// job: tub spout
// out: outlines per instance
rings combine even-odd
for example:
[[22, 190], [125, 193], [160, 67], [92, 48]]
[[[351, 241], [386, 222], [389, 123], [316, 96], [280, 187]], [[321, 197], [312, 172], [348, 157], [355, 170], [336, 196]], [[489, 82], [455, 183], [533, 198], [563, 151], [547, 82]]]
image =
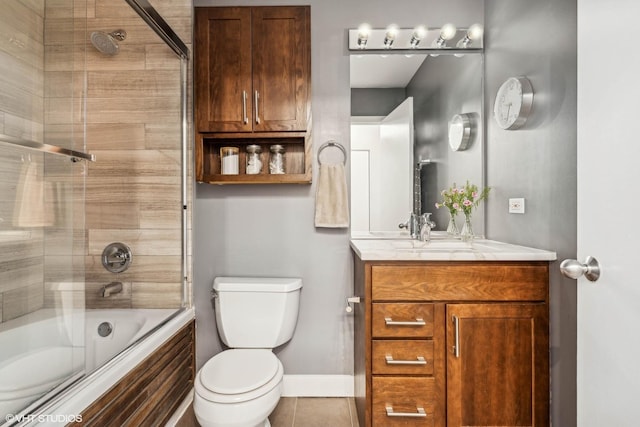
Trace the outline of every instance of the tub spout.
[[101, 288], [101, 295], [104, 299], [108, 297], [112, 294], [119, 293], [121, 293], [123, 289], [123, 284], [120, 282], [111, 282]]

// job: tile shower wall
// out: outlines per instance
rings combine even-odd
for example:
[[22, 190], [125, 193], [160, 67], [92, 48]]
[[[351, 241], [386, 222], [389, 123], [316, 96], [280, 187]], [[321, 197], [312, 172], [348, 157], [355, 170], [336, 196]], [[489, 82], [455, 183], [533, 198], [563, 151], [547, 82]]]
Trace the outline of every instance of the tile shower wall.
[[[13, 137], [43, 142], [44, 71], [43, 55], [44, 49], [44, 3], [40, 1], [20, 0], [3, 0], [0, 21], [3, 35], [0, 39], [0, 133]], [[0, 323], [41, 308], [44, 303], [43, 279], [44, 263], [42, 248], [44, 235], [41, 228], [22, 228], [14, 223], [19, 212], [16, 208], [15, 200], [20, 182], [20, 176], [27, 164], [28, 156], [25, 151], [3, 147], [0, 159], [0, 240], [2, 247], [0, 254]], [[33, 155], [33, 165], [39, 175], [43, 172], [42, 160]]]
[[[80, 237], [85, 245], [84, 255], [73, 262], [84, 272], [85, 286], [69, 285], [63, 288], [77, 299], [86, 300], [86, 308], [178, 308], [182, 303], [180, 136], [180, 63], [175, 54], [123, 0], [75, 0], [75, 15], [73, 20], [54, 10], [61, 0], [46, 0], [52, 9], [51, 18], [47, 20], [47, 40], [48, 78], [53, 88], [62, 85], [72, 88], [73, 98], [66, 92], [53, 89], [47, 99], [46, 127], [52, 137], [60, 137], [76, 130], [77, 142], [86, 137], [85, 151], [95, 154], [97, 162], [85, 164], [84, 174], [86, 188], [78, 208], [85, 209], [84, 231]], [[190, 0], [158, 0], [151, 3], [186, 43], [191, 41], [192, 4]], [[107, 272], [102, 266], [101, 255], [105, 246], [113, 242], [123, 242], [132, 249], [133, 261], [128, 271], [118, 274]], [[107, 56], [95, 50], [88, 40], [92, 31], [108, 32], [123, 28], [128, 33], [116, 56]], [[45, 298], [52, 305], [59, 297], [59, 284], [63, 278], [52, 262]], [[100, 288], [113, 281], [123, 282], [123, 292], [105, 299], [100, 296]], [[60, 47], [68, 41], [70, 31], [74, 33], [75, 49], [71, 54]]]
[[[180, 134], [180, 64], [175, 55], [123, 0], [88, 0], [87, 35], [94, 31], [111, 31], [122, 28], [127, 32], [127, 40], [120, 42], [120, 53], [112, 57], [101, 54], [91, 46], [87, 49], [86, 100], [87, 150], [97, 156], [97, 161], [89, 165], [86, 182], [86, 204], [87, 254], [85, 262], [87, 308], [115, 307], [124, 308], [164, 308], [179, 307], [182, 300], [181, 223]], [[191, 40], [191, 1], [152, 1], [159, 12], [186, 42]], [[133, 252], [133, 263], [127, 272], [115, 275], [105, 270], [101, 263], [101, 254], [105, 246], [117, 241], [127, 244]], [[123, 282], [124, 291], [107, 299], [98, 296], [100, 287], [115, 280]]]

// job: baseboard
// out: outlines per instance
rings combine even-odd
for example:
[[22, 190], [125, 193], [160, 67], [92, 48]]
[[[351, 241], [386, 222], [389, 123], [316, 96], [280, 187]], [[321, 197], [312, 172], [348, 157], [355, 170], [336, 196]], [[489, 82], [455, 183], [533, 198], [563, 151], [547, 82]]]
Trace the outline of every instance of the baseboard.
[[354, 377], [350, 375], [284, 375], [283, 380], [283, 397], [350, 397], [354, 396]]

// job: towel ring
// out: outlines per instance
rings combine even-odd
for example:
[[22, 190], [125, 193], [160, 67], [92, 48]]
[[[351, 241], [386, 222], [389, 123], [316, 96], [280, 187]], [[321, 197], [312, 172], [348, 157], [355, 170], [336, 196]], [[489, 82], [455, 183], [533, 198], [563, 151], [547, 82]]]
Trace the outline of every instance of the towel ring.
[[322, 164], [320, 160], [320, 153], [326, 148], [331, 147], [335, 147], [341, 150], [344, 156], [343, 164], [347, 165], [346, 164], [347, 158], [347, 153], [345, 147], [341, 144], [337, 142], [334, 140], [330, 140], [321, 145], [318, 151], [317, 158], [318, 164], [320, 165]]

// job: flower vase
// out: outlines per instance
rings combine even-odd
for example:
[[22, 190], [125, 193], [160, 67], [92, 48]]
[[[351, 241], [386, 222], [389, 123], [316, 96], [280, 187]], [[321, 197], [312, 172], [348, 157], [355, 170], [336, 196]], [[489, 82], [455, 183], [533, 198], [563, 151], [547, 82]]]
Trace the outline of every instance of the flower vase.
[[455, 220], [455, 214], [454, 214], [450, 212], [450, 217], [447, 229], [447, 234], [451, 236], [458, 236], [460, 233], [457, 227]]
[[471, 214], [465, 214], [465, 221], [462, 230], [460, 234], [462, 241], [468, 242], [472, 241], [474, 237], [471, 219]]

